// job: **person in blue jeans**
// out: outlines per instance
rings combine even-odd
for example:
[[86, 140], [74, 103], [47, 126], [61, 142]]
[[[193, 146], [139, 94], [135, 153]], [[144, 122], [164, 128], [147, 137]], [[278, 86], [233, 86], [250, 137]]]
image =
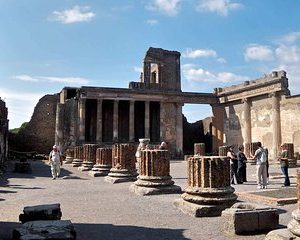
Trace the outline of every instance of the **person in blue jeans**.
[[284, 144], [282, 144], [281, 147], [281, 153], [279, 159], [282, 172], [284, 174], [285, 180], [283, 185], [282, 186], [282, 187], [286, 187], [290, 186], [290, 180], [288, 174], [288, 158], [289, 152], [288, 154], [287, 146]]

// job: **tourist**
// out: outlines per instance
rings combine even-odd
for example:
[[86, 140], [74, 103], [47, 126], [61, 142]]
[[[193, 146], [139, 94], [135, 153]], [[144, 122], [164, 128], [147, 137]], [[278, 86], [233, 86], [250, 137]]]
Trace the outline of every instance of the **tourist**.
[[246, 163], [247, 159], [243, 151], [244, 151], [244, 147], [245, 146], [241, 145], [237, 154], [238, 166], [237, 173], [238, 179], [238, 183], [242, 184], [243, 182], [247, 182], [246, 173]]
[[287, 149], [287, 145], [283, 144], [281, 146], [281, 153], [279, 159], [282, 172], [284, 174], [285, 180], [283, 185], [282, 186], [282, 187], [286, 187], [290, 186], [290, 182], [288, 174], [288, 156], [289, 154]]
[[254, 156], [252, 157], [256, 159], [257, 173], [257, 182], [258, 186], [257, 187], [258, 189], [262, 189], [267, 188], [267, 173], [266, 166], [267, 158], [265, 150], [262, 147], [262, 146], [261, 142], [258, 142], [258, 147], [259, 147], [255, 152]]
[[264, 147], [264, 150], [266, 154], [266, 165], [267, 179], [267, 184], [269, 184], [269, 162], [268, 157], [269, 155], [268, 154], [269, 152], [267, 147]]
[[63, 163], [62, 162], [62, 157], [59, 150], [58, 149], [56, 145], [54, 145], [52, 150], [49, 155], [49, 165], [51, 165], [51, 171], [53, 179], [53, 180], [59, 177], [60, 173], [60, 167]]
[[167, 150], [167, 146], [166, 142], [163, 141], [163, 143], [162, 141], [159, 147], [160, 150]]
[[238, 164], [237, 157], [233, 150], [233, 146], [229, 146], [228, 152], [227, 153], [227, 157], [229, 157], [230, 161], [230, 178], [231, 184], [235, 184], [234, 178], [235, 178], [237, 183], [239, 183], [238, 181], [237, 172]]

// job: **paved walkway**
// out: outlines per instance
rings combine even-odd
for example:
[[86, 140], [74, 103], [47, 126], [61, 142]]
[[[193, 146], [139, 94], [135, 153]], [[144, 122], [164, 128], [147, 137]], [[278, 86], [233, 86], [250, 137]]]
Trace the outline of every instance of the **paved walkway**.
[[[264, 239], [264, 234], [249, 236], [239, 236], [227, 237], [222, 233], [222, 217], [204, 218], [194, 218], [184, 214], [173, 207], [172, 203], [176, 198], [180, 198], [180, 194], [152, 196], [141, 197], [131, 193], [128, 189], [131, 183], [122, 183], [113, 185], [105, 182], [102, 177], [94, 178], [87, 175], [70, 166], [64, 165], [62, 171], [62, 178], [53, 181], [50, 174], [50, 167], [42, 162], [32, 162], [33, 174], [19, 174], [8, 171], [0, 181], [0, 239], [10, 239], [13, 228], [19, 225], [18, 217], [22, 210], [26, 206], [53, 203], [60, 203], [63, 215], [61, 219], [70, 219], [75, 225], [79, 239], [106, 240], [163, 240], [170, 239], [174, 240], [205, 239]], [[186, 183], [186, 163], [182, 161], [171, 161], [171, 174], [176, 184], [184, 188]], [[241, 185], [235, 185], [236, 191], [251, 191], [256, 190], [255, 177], [255, 166], [248, 165], [248, 183]], [[291, 212], [296, 208], [296, 204], [280, 207], [280, 222], [284, 227], [291, 219]], [[270, 181], [269, 188], [279, 188], [283, 181], [282, 179]], [[280, 169], [276, 166], [270, 166], [270, 174], [280, 174]], [[295, 175], [296, 169], [290, 169], [291, 175]], [[296, 178], [291, 178], [292, 185], [295, 186]]]

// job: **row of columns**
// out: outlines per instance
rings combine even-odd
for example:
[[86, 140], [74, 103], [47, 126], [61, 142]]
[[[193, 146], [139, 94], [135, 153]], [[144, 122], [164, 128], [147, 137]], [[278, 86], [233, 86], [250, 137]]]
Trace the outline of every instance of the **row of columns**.
[[[280, 109], [280, 99], [276, 93], [275, 91], [274, 93], [268, 94], [271, 99], [271, 103], [272, 107], [271, 116], [272, 124], [271, 129], [273, 134], [272, 145], [272, 156], [274, 157], [278, 156], [278, 151], [281, 144], [281, 130]], [[250, 100], [248, 99], [243, 99], [242, 104], [243, 102], [243, 110], [244, 130], [243, 135], [244, 141], [244, 145], [249, 144], [252, 142], [251, 126], [251, 111]], [[245, 152], [246, 156], [250, 153]]]

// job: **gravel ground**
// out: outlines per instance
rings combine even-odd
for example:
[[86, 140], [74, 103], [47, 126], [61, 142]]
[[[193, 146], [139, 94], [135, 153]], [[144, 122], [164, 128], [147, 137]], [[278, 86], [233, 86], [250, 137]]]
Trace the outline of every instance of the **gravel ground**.
[[[84, 172], [80, 172], [70, 166], [64, 165], [62, 169], [61, 179], [51, 180], [50, 167], [42, 162], [32, 162], [33, 174], [16, 174], [9, 170], [0, 180], [0, 239], [10, 239], [12, 229], [19, 225], [18, 217], [25, 206], [53, 203], [60, 203], [63, 215], [61, 219], [69, 219], [74, 223], [77, 233], [78, 239], [121, 240], [163, 240], [170, 239], [174, 240], [205, 239], [264, 239], [265, 234], [261, 234], [241, 236], [226, 236], [222, 231], [222, 217], [202, 218], [195, 218], [184, 214], [177, 209], [173, 207], [172, 203], [175, 199], [180, 198], [180, 194], [152, 196], [138, 196], [127, 190], [132, 183], [111, 184], [104, 182], [103, 177], [93, 178]], [[186, 161], [171, 161], [171, 174], [176, 184], [184, 188], [186, 184]], [[257, 191], [255, 180], [255, 166], [248, 165], [247, 171], [248, 183], [234, 186], [237, 192], [252, 191]], [[291, 219], [291, 212], [297, 208], [296, 204], [280, 206], [280, 224], [285, 227]], [[268, 189], [280, 189], [283, 178], [271, 180]], [[270, 174], [275, 175], [281, 174], [278, 165], [270, 165]], [[291, 177], [292, 186], [296, 186], [296, 177]], [[296, 169], [289, 169], [291, 176], [295, 175]]]

